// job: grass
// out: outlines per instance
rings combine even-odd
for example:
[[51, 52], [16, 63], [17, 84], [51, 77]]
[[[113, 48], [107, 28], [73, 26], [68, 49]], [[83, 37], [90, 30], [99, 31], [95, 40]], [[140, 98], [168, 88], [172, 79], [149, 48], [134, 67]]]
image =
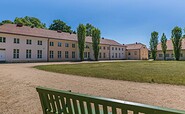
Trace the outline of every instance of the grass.
[[127, 61], [126, 62], [122, 62], [98, 63], [93, 63], [73, 64], [51, 65], [39, 66], [35, 66], [35, 68], [42, 70], [59, 73], [66, 74], [78, 75], [80, 76], [91, 77], [104, 78], [116, 80], [122, 80], [138, 82], [159, 83], [170, 84], [181, 85], [185, 85], [185, 61], [129, 61], [131, 62]]

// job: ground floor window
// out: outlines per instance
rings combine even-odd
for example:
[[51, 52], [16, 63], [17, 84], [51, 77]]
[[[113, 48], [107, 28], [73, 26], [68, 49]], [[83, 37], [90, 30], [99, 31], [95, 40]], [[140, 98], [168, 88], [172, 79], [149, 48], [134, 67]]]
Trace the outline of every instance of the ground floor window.
[[75, 58], [75, 52], [73, 50], [72, 54], [72, 58]]
[[62, 52], [60, 51], [58, 51], [58, 58], [62, 58]]
[[37, 58], [42, 58], [42, 50], [37, 50]]
[[103, 57], [106, 58], [106, 53], [105, 54], [104, 52]]
[[169, 54], [166, 54], [166, 57], [169, 57]]
[[19, 49], [14, 49], [13, 52], [13, 57], [14, 59], [18, 59], [19, 57]]
[[99, 54], [99, 58], [101, 58], [102, 57], [100, 52]]
[[121, 58], [121, 54], [119, 52], [119, 58]]
[[181, 52], [181, 57], [183, 57], [183, 54]]
[[67, 51], [65, 51], [65, 58], [69, 58], [69, 52]]
[[6, 38], [4, 37], [0, 37], [0, 42], [2, 43], [6, 43]]
[[31, 50], [26, 50], [26, 58], [31, 58]]
[[159, 53], [159, 57], [162, 57], [164, 55], [160, 54]]
[[114, 53], [112, 53], [112, 58], [114, 58]]
[[115, 53], [115, 58], [117, 58], [117, 53]]
[[54, 58], [54, 51], [50, 51], [50, 58]]

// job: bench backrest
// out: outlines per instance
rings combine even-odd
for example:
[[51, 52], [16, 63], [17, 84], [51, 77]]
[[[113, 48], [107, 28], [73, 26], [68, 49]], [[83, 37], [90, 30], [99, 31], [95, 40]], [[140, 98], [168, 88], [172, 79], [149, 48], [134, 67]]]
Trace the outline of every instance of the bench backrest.
[[39, 95], [43, 111], [44, 114], [131, 114], [180, 114], [185, 114], [185, 111], [176, 110], [146, 105], [138, 103], [136, 103], [125, 101], [118, 100], [92, 96], [75, 93], [66, 91], [51, 89], [42, 87], [38, 87], [36, 88]]

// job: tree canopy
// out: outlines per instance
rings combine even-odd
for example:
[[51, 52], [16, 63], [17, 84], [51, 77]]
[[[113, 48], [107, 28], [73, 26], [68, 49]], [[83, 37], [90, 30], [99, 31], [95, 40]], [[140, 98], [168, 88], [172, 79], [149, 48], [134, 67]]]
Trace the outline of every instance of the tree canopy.
[[99, 49], [100, 39], [101, 35], [100, 37], [101, 33], [100, 30], [96, 28], [93, 28], [92, 31], [92, 44], [94, 53], [94, 57], [97, 62], [99, 54]]
[[86, 33], [86, 29], [85, 25], [81, 24], [80, 23], [77, 29], [78, 45], [79, 49], [79, 53], [81, 61], [84, 60], [84, 51], [85, 43]]
[[150, 48], [152, 55], [152, 57], [155, 61], [156, 59], [157, 48], [158, 42], [158, 32], [155, 31], [151, 33], [150, 44]]
[[86, 25], [86, 36], [92, 36], [92, 31], [95, 27], [92, 25], [88, 23]]
[[60, 30], [64, 32], [72, 33], [76, 33], [76, 32], [71, 30], [71, 27], [66, 24], [66, 23], [59, 19], [55, 20], [53, 20], [53, 22], [49, 27], [50, 30], [57, 30], [55, 31]]
[[182, 29], [179, 27], [178, 26], [174, 27], [174, 29], [172, 31], [172, 38], [173, 48], [176, 61], [177, 60], [181, 59], [180, 58], [181, 47], [182, 43], [181, 44], [182, 40]]
[[164, 58], [164, 60], [166, 60], [166, 56], [167, 44], [166, 45], [167, 40], [166, 36], [163, 32], [161, 39], [161, 47], [163, 52]]
[[0, 24], [0, 25], [7, 24], [12, 24], [15, 23], [10, 20], [3, 20]]

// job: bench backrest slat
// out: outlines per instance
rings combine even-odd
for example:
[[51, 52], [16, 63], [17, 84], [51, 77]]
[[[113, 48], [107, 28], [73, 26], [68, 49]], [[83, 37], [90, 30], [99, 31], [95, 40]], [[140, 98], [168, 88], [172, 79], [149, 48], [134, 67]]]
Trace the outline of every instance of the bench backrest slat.
[[39, 87], [35, 88], [37, 89], [40, 98], [43, 111], [44, 114], [129, 114], [129, 112], [133, 113], [134, 114], [179, 114], [185, 114], [185, 111], [176, 110], [172, 109], [158, 107], [152, 106], [136, 103], [118, 100], [92, 96], [74, 93], [72, 92], [58, 90], [45, 88], [43, 87]]

